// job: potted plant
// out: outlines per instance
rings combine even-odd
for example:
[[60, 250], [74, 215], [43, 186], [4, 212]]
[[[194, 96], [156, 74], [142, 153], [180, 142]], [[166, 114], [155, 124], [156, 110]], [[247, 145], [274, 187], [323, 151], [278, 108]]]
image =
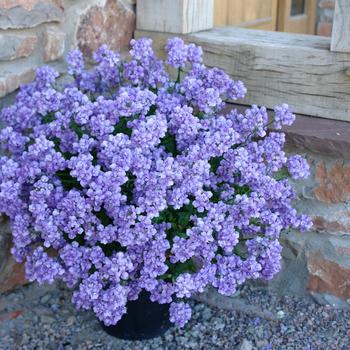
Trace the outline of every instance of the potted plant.
[[[242, 113], [234, 109], [224, 112], [225, 101], [243, 98], [246, 90], [242, 82], [233, 80], [220, 69], [203, 66], [201, 48], [177, 38], [169, 39], [166, 46], [167, 59], [164, 63], [153, 54], [151, 39], [145, 39], [131, 41], [130, 60], [125, 61], [116, 53], [103, 46], [94, 54], [95, 68], [85, 70], [82, 54], [78, 51], [70, 52], [67, 59], [71, 82], [62, 89], [56, 87], [57, 72], [48, 67], [38, 68], [34, 82], [21, 87], [14, 104], [2, 110], [1, 119], [5, 126], [1, 131], [0, 138], [4, 154], [1, 158], [0, 212], [11, 218], [13, 238], [13, 254], [17, 261], [26, 261], [26, 273], [29, 280], [41, 283], [61, 280], [74, 289], [72, 301], [79, 308], [93, 310], [108, 332], [127, 339], [152, 337], [164, 331], [170, 321], [181, 327], [191, 318], [191, 309], [186, 299], [212, 285], [223, 295], [232, 295], [238, 286], [249, 279], [271, 279], [280, 268], [281, 248], [279, 241], [280, 231], [290, 228], [305, 230], [312, 224], [307, 216], [297, 214], [292, 202], [295, 194], [287, 178], [305, 178], [308, 174], [308, 163], [298, 155], [287, 157], [283, 150], [285, 138], [283, 132], [266, 130], [270, 124], [275, 130], [292, 123], [295, 117], [286, 105], [276, 107], [271, 123], [264, 107], [253, 106]], [[178, 71], [174, 80], [168, 72], [168, 66]]]

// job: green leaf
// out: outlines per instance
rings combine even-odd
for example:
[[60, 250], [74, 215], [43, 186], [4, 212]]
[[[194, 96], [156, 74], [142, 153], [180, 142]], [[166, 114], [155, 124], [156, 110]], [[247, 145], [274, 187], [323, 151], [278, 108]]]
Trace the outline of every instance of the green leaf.
[[129, 136], [130, 137], [132, 133], [132, 129], [128, 128], [127, 123], [127, 122], [132, 119], [125, 117], [121, 117], [119, 121], [115, 126], [114, 128], [113, 135], [115, 135], [119, 133], [125, 134]]
[[258, 218], [254, 217], [250, 219], [250, 224], [257, 226], [261, 226], [262, 224], [260, 220], [260, 218]]
[[97, 211], [93, 211], [93, 214], [99, 219], [102, 224], [102, 225], [107, 226], [113, 224], [113, 220], [108, 216], [104, 208], [101, 208], [100, 211], [96, 212]]
[[157, 106], [156, 105], [152, 105], [149, 110], [147, 114], [147, 116], [155, 115], [157, 108]]
[[64, 189], [68, 191], [74, 188], [79, 189], [77, 190], [82, 190], [83, 188], [78, 180], [70, 175], [70, 170], [68, 169], [67, 169], [60, 171], [56, 172], [56, 175], [60, 180]]
[[273, 174], [273, 178], [278, 181], [286, 179], [290, 177], [290, 175], [287, 168], [285, 167], [283, 167], [283, 168]]
[[158, 279], [167, 281], [168, 282], [175, 281], [178, 276], [186, 272], [191, 273], [197, 272], [197, 268], [193, 260], [190, 259], [184, 262], [178, 262], [174, 264], [173, 264], [168, 261], [166, 263], [168, 266], [168, 271], [164, 274], [160, 276], [158, 276]]
[[127, 201], [130, 205], [131, 204], [133, 197], [134, 185], [135, 179], [136, 181], [136, 176], [131, 173], [132, 172], [127, 172], [128, 181], [124, 183], [121, 187], [121, 193], [127, 197]]
[[212, 172], [215, 173], [216, 173], [217, 170], [220, 164], [223, 159], [223, 157], [221, 156], [219, 157], [212, 157], [209, 162], [211, 169]]
[[78, 124], [73, 120], [72, 119], [69, 125], [70, 129], [76, 133], [79, 139], [84, 135], [84, 132], [79, 124]]
[[114, 252], [126, 252], [126, 248], [121, 246], [119, 242], [114, 242], [105, 244], [101, 243], [98, 243], [99, 247], [100, 246], [104, 253], [107, 257], [111, 256]]
[[195, 263], [193, 262], [194, 261], [190, 259], [184, 262], [178, 262], [174, 264], [168, 263], [169, 269], [167, 273], [171, 275], [173, 281], [180, 275], [186, 272], [187, 272], [191, 273], [196, 272], [197, 269]]
[[243, 259], [246, 259], [247, 257], [247, 250], [246, 246], [244, 242], [239, 242], [234, 248], [234, 254], [235, 254]]
[[176, 141], [175, 136], [168, 133], [162, 138], [162, 139], [160, 144], [164, 147], [167, 152], [170, 153], [174, 156], [176, 156], [178, 153], [176, 146]]
[[44, 116], [42, 116], [42, 122], [45, 124], [47, 124], [55, 120], [55, 116], [53, 112], [50, 112]]
[[80, 243], [78, 244], [82, 246], [86, 244], [85, 243], [84, 233], [77, 235], [74, 239], [70, 239], [67, 233], [65, 232], [63, 232], [63, 238], [64, 238], [66, 242], [71, 243], [75, 242]]
[[235, 184], [231, 186], [235, 189], [236, 194], [242, 195], [247, 194], [245, 195], [249, 195], [252, 191], [248, 185], [244, 185], [242, 186]]
[[92, 163], [95, 167], [98, 163], [97, 150], [96, 148], [95, 148], [90, 151], [92, 152], [90, 152], [93, 157]]

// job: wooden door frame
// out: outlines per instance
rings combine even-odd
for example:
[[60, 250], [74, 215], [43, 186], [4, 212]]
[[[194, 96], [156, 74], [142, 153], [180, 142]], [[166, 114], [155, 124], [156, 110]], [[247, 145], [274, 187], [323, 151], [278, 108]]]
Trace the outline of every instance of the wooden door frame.
[[[240, 23], [236, 24], [232, 24], [231, 18], [230, 14], [232, 13], [234, 7], [238, 4], [233, 2], [235, 0], [214, 0], [214, 26], [230, 26], [232, 25], [244, 28], [256, 29], [267, 30], [277, 30], [278, 0], [271, 0], [271, 5], [272, 11], [271, 16], [266, 17]], [[243, 2], [247, 0], [239, 0]]]
[[299, 15], [291, 16], [291, 12], [292, 0], [279, 0], [278, 5], [277, 27], [277, 31], [286, 32], [296, 32], [296, 28], [305, 21], [305, 27], [300, 32], [307, 32], [307, 34], [315, 34], [316, 19], [317, 11], [317, 0], [306, 0], [306, 6], [304, 14]]

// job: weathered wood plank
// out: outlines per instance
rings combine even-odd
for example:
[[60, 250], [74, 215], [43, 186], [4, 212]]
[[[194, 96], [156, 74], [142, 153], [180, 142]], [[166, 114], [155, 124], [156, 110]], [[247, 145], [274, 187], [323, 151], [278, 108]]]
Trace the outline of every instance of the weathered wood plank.
[[336, 3], [334, 17], [332, 33], [331, 50], [338, 52], [350, 52], [350, 0], [336, 0]]
[[213, 0], [137, 0], [137, 28], [141, 30], [147, 30], [174, 33], [190, 33], [213, 28], [213, 16], [214, 12], [213, 7]]
[[[271, 108], [283, 102], [288, 103], [296, 113], [327, 118], [350, 121], [350, 76], [348, 72], [350, 65], [350, 55], [345, 53], [337, 53], [329, 51], [330, 43], [329, 38], [306, 35], [251, 30], [231, 27], [224, 27], [187, 35], [182, 35], [186, 42], [193, 42], [202, 46], [204, 51], [205, 63], [209, 66], [216, 66], [222, 68], [234, 78], [242, 80], [247, 87], [248, 91], [246, 98], [238, 103], [264, 105]], [[153, 38], [155, 50], [164, 57], [163, 47], [166, 40], [170, 35], [166, 33], [157, 33], [136, 31], [136, 37], [148, 36]]]

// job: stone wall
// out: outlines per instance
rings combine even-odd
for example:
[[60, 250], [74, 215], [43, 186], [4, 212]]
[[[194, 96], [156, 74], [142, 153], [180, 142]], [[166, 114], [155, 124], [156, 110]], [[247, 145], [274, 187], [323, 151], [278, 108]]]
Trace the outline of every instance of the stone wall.
[[350, 123], [308, 117], [298, 116], [295, 125], [287, 129], [288, 153], [300, 153], [306, 156], [311, 166], [311, 176], [305, 181], [296, 183], [298, 195], [296, 205], [299, 210], [310, 215], [313, 219], [314, 226], [311, 232], [306, 233], [290, 232], [283, 235], [284, 254], [283, 269], [276, 278], [268, 285], [273, 289], [283, 293], [289, 293], [301, 295], [311, 295], [319, 302], [337, 307], [350, 308], [350, 138]]
[[86, 55], [90, 55], [101, 43], [107, 43], [111, 48], [121, 50], [126, 48], [132, 36], [135, 24], [134, 1], [130, 0], [1, 0], [0, 8], [0, 98], [17, 89], [20, 84], [31, 80], [37, 67], [44, 64], [51, 64], [61, 70], [64, 54], [73, 47], [79, 47]]
[[318, 0], [317, 19], [316, 31], [317, 35], [326, 36], [331, 36], [334, 12], [335, 4], [335, 0]]
[[[104, 43], [108, 44], [110, 48], [123, 51], [127, 49], [129, 41], [132, 37], [135, 25], [135, 0], [0, 0], [0, 97], [4, 97], [17, 89], [21, 83], [32, 81], [36, 67], [46, 64], [55, 67], [58, 71], [62, 71], [64, 67], [64, 57], [69, 49], [79, 47], [88, 57], [100, 45]], [[22, 265], [15, 264], [10, 254], [11, 239], [8, 224], [4, 218], [0, 218], [0, 293], [10, 290], [25, 282]], [[0, 110], [12, 96], [0, 99]]]

